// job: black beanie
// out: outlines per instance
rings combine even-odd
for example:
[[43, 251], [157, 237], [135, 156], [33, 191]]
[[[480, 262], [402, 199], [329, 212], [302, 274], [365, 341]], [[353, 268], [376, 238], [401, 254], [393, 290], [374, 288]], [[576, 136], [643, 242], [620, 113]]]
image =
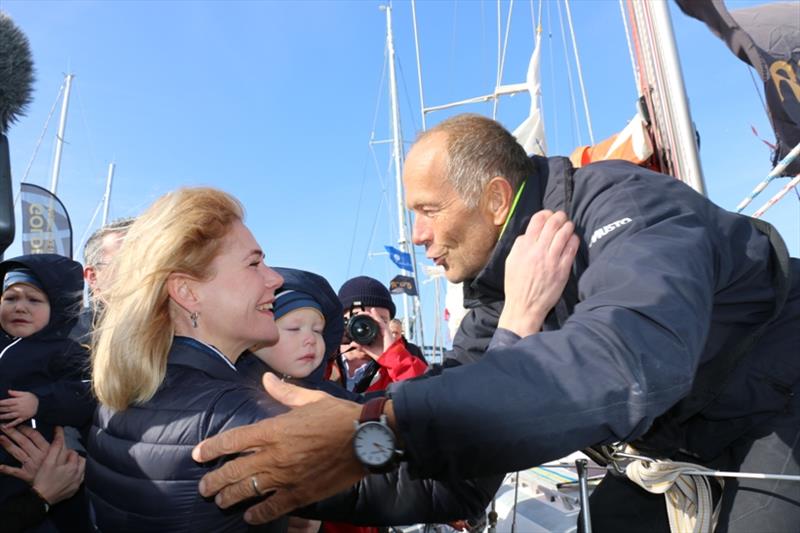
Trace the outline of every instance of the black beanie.
[[344, 310], [348, 310], [353, 306], [368, 306], [388, 309], [390, 313], [390, 317], [394, 318], [396, 312], [396, 308], [389, 291], [381, 282], [373, 278], [366, 276], [360, 276], [351, 279], [344, 283], [338, 292], [338, 296]]

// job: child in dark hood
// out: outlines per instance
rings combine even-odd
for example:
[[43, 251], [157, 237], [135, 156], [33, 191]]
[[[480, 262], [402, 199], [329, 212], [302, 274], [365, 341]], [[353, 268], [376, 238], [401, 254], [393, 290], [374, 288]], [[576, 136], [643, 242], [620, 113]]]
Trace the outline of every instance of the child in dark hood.
[[276, 344], [255, 349], [251, 355], [242, 358], [236, 367], [259, 381], [264, 372], [273, 372], [282, 377], [308, 388], [319, 389], [333, 395], [355, 399], [342, 388], [324, 379], [324, 373], [328, 360], [335, 356], [343, 334], [342, 307], [336, 294], [325, 278], [313, 273], [295, 269], [275, 267], [275, 271], [284, 278], [284, 284], [276, 293], [273, 310], [280, 337]]
[[[0, 299], [0, 402], [0, 420], [5, 426], [12, 427], [28, 421], [48, 440], [52, 440], [55, 425], [82, 427], [89, 423], [95, 407], [89, 388], [87, 350], [67, 337], [75, 322], [83, 285], [81, 264], [67, 258], [53, 254], [35, 254], [15, 258], [0, 263], [0, 278], [3, 284]], [[0, 481], [0, 498], [13, 492], [11, 484], [17, 480], [5, 478]], [[14, 459], [0, 451], [0, 463], [18, 466]]]

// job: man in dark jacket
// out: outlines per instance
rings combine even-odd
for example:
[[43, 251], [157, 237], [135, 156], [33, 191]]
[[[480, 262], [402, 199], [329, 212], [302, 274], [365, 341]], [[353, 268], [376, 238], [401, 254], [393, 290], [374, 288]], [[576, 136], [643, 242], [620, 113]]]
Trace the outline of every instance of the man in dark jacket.
[[82, 309], [77, 322], [70, 335], [74, 340], [87, 345], [91, 343], [91, 335], [97, 310], [104, 305], [104, 293], [113, 281], [113, 270], [110, 263], [121, 247], [124, 238], [134, 221], [134, 218], [122, 218], [105, 225], [94, 232], [87, 241], [84, 247], [84, 259], [83, 276], [88, 288], [89, 301], [88, 306]]
[[[497, 123], [478, 116], [456, 116], [421, 136], [408, 156], [404, 174], [407, 204], [416, 212], [413, 241], [426, 247], [428, 257], [445, 268], [449, 281], [464, 281], [465, 301], [471, 309], [455, 340], [452, 367], [395, 385], [383, 410], [411, 469], [420, 476], [463, 477], [528, 468], [585, 447], [623, 441], [646, 453], [728, 470], [800, 475], [800, 365], [797, 358], [800, 333], [800, 261], [789, 258], [775, 230], [723, 210], [677, 180], [619, 161], [601, 162], [574, 171], [565, 158], [527, 158], [512, 136]], [[507, 258], [530, 215], [544, 209], [567, 211], [581, 240], [571, 280], [540, 334], [522, 336], [497, 326], [502, 310], [520, 294], [504, 285]], [[309, 423], [320, 411], [343, 419], [307, 441], [331, 449], [340, 445], [342, 453], [315, 467], [327, 471], [335, 461], [343, 484], [358, 476], [356, 459], [343, 457], [353, 430], [344, 431], [360, 411], [358, 407], [327, 398], [306, 405], [274, 380], [268, 388], [273, 395], [292, 401], [295, 411], [233, 436], [212, 439], [194, 451], [205, 460], [228, 450], [264, 443], [262, 436]], [[730, 479], [724, 485], [718, 531], [791, 530], [800, 522], [800, 483]], [[591, 513], [597, 530], [667, 530], [663, 496], [653, 495], [623, 479], [609, 478], [594, 493]], [[296, 444], [272, 440], [250, 467], [277, 481], [277, 468], [290, 470], [296, 484], [304, 488], [301, 498], [314, 499], [329, 488], [314, 485], [312, 469], [297, 460], [303, 453]], [[247, 476], [230, 464], [204, 479], [203, 493], [213, 493]], [[299, 502], [273, 496], [253, 509], [261, 521]]]

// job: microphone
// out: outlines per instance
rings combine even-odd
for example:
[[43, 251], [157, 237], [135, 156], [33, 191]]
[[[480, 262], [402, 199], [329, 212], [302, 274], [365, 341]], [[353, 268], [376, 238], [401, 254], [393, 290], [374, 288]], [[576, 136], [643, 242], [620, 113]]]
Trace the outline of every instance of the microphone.
[[6, 134], [10, 125], [23, 115], [32, 98], [32, 86], [34, 79], [33, 62], [27, 37], [19, 30], [7, 14], [0, 12], [0, 260], [7, 248], [13, 241], [15, 232], [9, 146]]

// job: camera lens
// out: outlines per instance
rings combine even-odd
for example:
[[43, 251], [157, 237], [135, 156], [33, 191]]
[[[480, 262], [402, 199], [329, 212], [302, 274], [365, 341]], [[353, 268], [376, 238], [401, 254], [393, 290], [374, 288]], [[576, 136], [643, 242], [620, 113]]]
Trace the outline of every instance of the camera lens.
[[353, 316], [348, 319], [345, 329], [345, 337], [361, 345], [368, 345], [372, 343], [378, 335], [380, 329], [378, 323], [368, 315], [359, 314]]

